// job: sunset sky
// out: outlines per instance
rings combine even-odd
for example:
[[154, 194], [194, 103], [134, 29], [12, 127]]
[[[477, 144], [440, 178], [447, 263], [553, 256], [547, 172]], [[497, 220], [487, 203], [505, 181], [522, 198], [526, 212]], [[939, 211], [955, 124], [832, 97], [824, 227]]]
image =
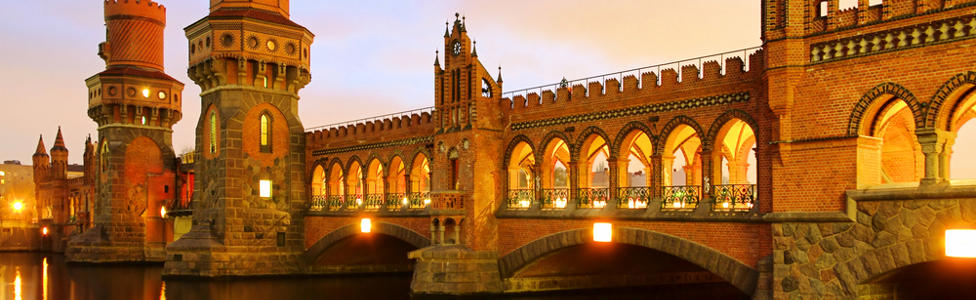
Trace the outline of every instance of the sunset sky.
[[[564, 77], [572, 79], [760, 45], [759, 1], [750, 0], [518, 1], [342, 1], [292, 0], [290, 17], [316, 34], [312, 50], [312, 81], [301, 93], [300, 114], [305, 128], [433, 105], [433, 52], [442, 47], [445, 22], [459, 12], [467, 17], [468, 32], [477, 42], [479, 58], [490, 69], [502, 65], [505, 91], [557, 82]], [[0, 13], [0, 67], [0, 89], [3, 93], [0, 120], [4, 129], [0, 131], [0, 160], [17, 159], [29, 165], [39, 134], [43, 134], [47, 148], [51, 148], [58, 125], [62, 125], [72, 163], [81, 163], [84, 137], [97, 135], [95, 123], [88, 118], [85, 79], [104, 69], [104, 63], [97, 55], [97, 45], [104, 40], [103, 10], [100, 1], [35, 0], [6, 2]], [[187, 46], [183, 28], [208, 13], [208, 0], [160, 0], [167, 8], [166, 49], [166, 72], [186, 84], [182, 120], [174, 127], [173, 144], [177, 153], [192, 148], [195, 123], [199, 115], [199, 88], [187, 78]]]

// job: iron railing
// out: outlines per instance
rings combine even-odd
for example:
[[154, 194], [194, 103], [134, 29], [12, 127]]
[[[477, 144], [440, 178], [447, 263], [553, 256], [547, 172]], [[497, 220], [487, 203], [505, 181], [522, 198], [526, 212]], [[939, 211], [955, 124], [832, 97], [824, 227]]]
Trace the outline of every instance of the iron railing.
[[691, 211], [698, 207], [702, 196], [701, 191], [701, 186], [697, 185], [688, 185], [684, 186], [662, 186], [662, 197], [661, 210], [672, 211]]
[[725, 184], [721, 185], [714, 185], [712, 189], [712, 195], [715, 202], [712, 207], [712, 211], [728, 211], [735, 212], [748, 211], [752, 209], [756, 202], [756, 185], [752, 184]]
[[535, 189], [510, 189], [508, 192], [507, 202], [508, 204], [508, 209], [526, 209], [530, 208], [535, 199]]
[[382, 207], [384, 203], [385, 195], [380, 193], [381, 194], [377, 194], [366, 194], [363, 203], [362, 208], [366, 210], [378, 210]]
[[432, 114], [434, 110], [434, 106], [399, 112], [382, 115], [337, 123], [307, 128], [306, 127], [305, 132], [312, 132], [320, 130], [324, 130], [362, 123], [373, 121], [382, 120], [399, 116], [410, 116], [417, 113], [419, 115], [426, 112]]
[[336, 211], [340, 210], [343, 206], [345, 202], [345, 198], [344, 195], [330, 195], [326, 197], [326, 207], [327, 207], [329, 211]]
[[648, 187], [620, 187], [617, 191], [617, 208], [634, 209], [646, 209], [652, 197], [651, 189]]
[[311, 199], [311, 201], [309, 209], [313, 211], [320, 211], [324, 208], [328, 206], [327, 197], [326, 195], [313, 195]]
[[551, 188], [547, 189], [542, 189], [541, 191], [542, 197], [541, 201], [542, 209], [563, 209], [567, 207], [568, 201], [570, 194], [570, 190], [567, 188]]
[[423, 209], [429, 207], [431, 202], [431, 197], [429, 192], [415, 192], [408, 195], [410, 203], [410, 209]]
[[345, 208], [349, 210], [358, 210], [363, 204], [363, 195], [361, 194], [350, 194], [345, 197]]
[[[678, 80], [680, 81], [682, 77], [682, 66], [695, 65], [699, 68], [699, 78], [704, 75], [703, 68], [703, 63], [717, 60], [721, 68], [721, 74], [726, 74], [726, 59], [734, 57], [740, 57], [743, 62], [743, 68], [748, 69], [750, 64], [749, 55], [762, 48], [757, 46], [710, 55], [687, 59], [633, 69], [573, 80], [566, 80], [556, 83], [521, 89], [502, 93], [502, 98], [506, 98], [511, 99], [518, 95], [525, 96], [530, 93], [536, 93], [541, 95], [543, 91], [550, 90], [554, 92], [561, 87], [571, 87], [578, 84], [588, 87], [590, 82], [599, 82], [602, 84], [609, 79], [616, 79], [622, 83], [624, 77], [633, 76], [638, 79], [638, 85], [645, 84], [640, 82], [643, 74], [649, 72], [657, 74], [658, 80], [655, 84], [661, 84], [661, 70], [669, 68], [673, 68], [678, 74]], [[619, 89], [623, 90], [623, 84], [621, 84]], [[604, 91], [607, 86], [604, 83]]]
[[610, 189], [605, 187], [598, 188], [579, 188], [578, 191], [577, 208], [601, 208], [605, 207], [610, 197]]
[[404, 193], [386, 193], [386, 199], [384, 203], [385, 208], [389, 211], [396, 211], [401, 209], [405, 207], [409, 207], [410, 203], [409, 199], [408, 199]]

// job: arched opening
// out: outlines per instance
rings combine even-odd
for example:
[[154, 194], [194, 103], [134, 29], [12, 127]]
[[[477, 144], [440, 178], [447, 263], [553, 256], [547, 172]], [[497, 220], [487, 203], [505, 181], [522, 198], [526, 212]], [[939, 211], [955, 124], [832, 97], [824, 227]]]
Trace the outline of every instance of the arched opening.
[[534, 149], [526, 142], [519, 142], [512, 150], [508, 162], [508, 203], [508, 209], [526, 209], [530, 207], [535, 198], [535, 175], [533, 171], [535, 167]]
[[702, 169], [701, 154], [702, 144], [699, 132], [690, 126], [682, 124], [677, 126], [669, 133], [664, 145], [662, 159], [662, 209], [669, 210], [694, 210], [698, 205], [701, 199], [701, 191]]
[[460, 222], [455, 220], [454, 218], [447, 218], [444, 222], [444, 235], [442, 244], [450, 245], [454, 245], [461, 244], [461, 233]]
[[330, 172], [327, 181], [327, 205], [330, 210], [337, 210], [342, 207], [345, 201], [345, 174], [342, 166], [337, 160], [329, 168]]
[[362, 167], [358, 161], [352, 161], [349, 166], [345, 180], [347, 194], [345, 207], [350, 208], [359, 208], [363, 203], [363, 195], [364, 191], [363, 182], [363, 172]]
[[311, 203], [310, 206], [313, 210], [321, 210], [326, 204], [326, 196], [328, 193], [328, 184], [326, 181], [326, 176], [324, 168], [321, 164], [317, 164], [313, 170], [310, 182]]
[[402, 159], [398, 156], [394, 156], [391, 160], [389, 165], [388, 174], [386, 181], [388, 185], [387, 189], [386, 202], [388, 209], [400, 209], [401, 207], [409, 205], [409, 200], [406, 196], [406, 170]]
[[924, 170], [924, 157], [921, 151], [915, 132], [915, 120], [912, 111], [904, 101], [898, 98], [888, 97], [890, 99], [876, 99], [877, 105], [877, 112], [867, 128], [869, 135], [880, 139], [880, 183], [894, 183], [917, 182], [922, 178]]
[[619, 185], [617, 193], [618, 197], [618, 207], [622, 208], [639, 209], [646, 209], [652, 195], [651, 190], [651, 185], [652, 176], [649, 176], [653, 170], [653, 166], [651, 162], [651, 157], [653, 154], [653, 145], [649, 136], [643, 130], [633, 130], [625, 135], [618, 152], [621, 157], [626, 156], [626, 159], [618, 160], [618, 181]]
[[608, 158], [610, 154], [610, 149], [605, 139], [601, 136], [597, 134], [590, 134], [583, 142], [580, 146], [580, 153], [581, 163], [579, 164], [578, 181], [579, 187], [578, 194], [578, 207], [583, 208], [603, 208], [609, 200], [609, 185], [610, 166], [608, 162]]
[[366, 180], [366, 188], [363, 205], [365, 209], [372, 210], [377, 210], [382, 206], [384, 198], [384, 169], [382, 164], [379, 160], [374, 158], [370, 162], [367, 168], [365, 180]]
[[569, 178], [569, 171], [568, 167], [570, 159], [570, 151], [566, 141], [561, 138], [555, 138], [548, 142], [544, 151], [541, 171], [542, 171], [541, 181], [542, 191], [542, 209], [562, 209], [566, 207], [570, 193]]
[[414, 208], [418, 209], [427, 207], [430, 203], [430, 168], [429, 161], [426, 155], [422, 153], [418, 153], [414, 158], [411, 164], [411, 169], [409, 174], [410, 182], [410, 208]]
[[949, 115], [948, 131], [950, 131], [946, 157], [948, 158], [947, 170], [948, 178], [953, 179], [976, 179], [976, 121], [972, 121], [976, 116], [976, 86], [968, 84], [956, 90], [952, 95], [958, 95]]
[[341, 227], [325, 235], [309, 248], [304, 255], [305, 260], [312, 269], [322, 266], [342, 266], [345, 270], [374, 272], [381, 270], [392, 272], [409, 271], [412, 267], [412, 261], [407, 258], [407, 253], [430, 245], [430, 240], [421, 234], [403, 226], [384, 222], [375, 222], [371, 233], [360, 233], [359, 224], [352, 224]]
[[857, 290], [859, 291], [858, 297], [867, 298], [886, 299], [976, 299], [976, 274], [976, 261], [961, 259], [944, 259], [909, 265], [889, 271], [863, 282]]
[[754, 207], [757, 193], [756, 186], [757, 167], [756, 162], [756, 137], [752, 127], [744, 121], [737, 118], [733, 118], [724, 124], [719, 130], [713, 142], [715, 146], [712, 156], [713, 173], [711, 177], [717, 179], [711, 190], [715, 202], [712, 209], [716, 211], [749, 211]]
[[259, 147], [261, 152], [267, 153], [271, 153], [272, 151], [271, 136], [272, 120], [269, 113], [265, 112], [260, 115], [259, 142]]

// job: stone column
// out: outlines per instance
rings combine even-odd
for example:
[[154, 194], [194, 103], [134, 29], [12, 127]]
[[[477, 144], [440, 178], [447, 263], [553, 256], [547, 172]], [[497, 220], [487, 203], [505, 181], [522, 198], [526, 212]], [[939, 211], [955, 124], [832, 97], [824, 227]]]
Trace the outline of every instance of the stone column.
[[921, 181], [922, 185], [938, 184], [946, 181], [946, 172], [943, 170], [947, 161], [944, 156], [947, 135], [945, 131], [932, 128], [924, 128], [915, 130], [925, 158], [925, 169], [924, 176]]

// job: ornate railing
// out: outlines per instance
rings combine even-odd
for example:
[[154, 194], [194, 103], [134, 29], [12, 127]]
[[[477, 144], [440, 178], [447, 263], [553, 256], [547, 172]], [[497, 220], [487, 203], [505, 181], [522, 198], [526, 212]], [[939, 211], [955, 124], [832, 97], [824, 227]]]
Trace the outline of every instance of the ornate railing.
[[535, 190], [533, 189], [509, 189], [507, 197], [508, 209], [529, 209], [534, 201], [535, 195], [534, 196]]
[[358, 210], [363, 204], [363, 195], [361, 194], [350, 194], [345, 197], [345, 208], [349, 210]]
[[661, 210], [674, 211], [690, 211], [696, 209], [702, 197], [701, 190], [701, 186], [695, 185], [689, 185], [685, 186], [662, 186], [662, 199]]
[[364, 200], [362, 207], [367, 210], [378, 210], [382, 207], [384, 203], [385, 195], [383, 194], [366, 194]]
[[309, 209], [313, 211], [320, 211], [324, 208], [328, 206], [327, 197], [326, 195], [313, 195], [310, 202]]
[[601, 188], [582, 188], [578, 189], [578, 197], [577, 208], [601, 208], [605, 207], [610, 197], [610, 189], [603, 187]]
[[409, 207], [410, 203], [409, 198], [403, 193], [387, 193], [386, 198], [384, 204], [386, 210], [391, 211], [396, 211], [401, 209], [405, 207]]
[[542, 200], [541, 198], [542, 205], [542, 209], [562, 209], [566, 208], [570, 194], [570, 190], [567, 188], [551, 188], [549, 189], [542, 189]]
[[730, 211], [734, 212], [741, 211], [749, 211], [754, 207], [756, 199], [756, 185], [752, 184], [727, 184], [723, 185], [713, 185], [712, 194], [715, 202], [712, 207], [712, 211]]
[[330, 195], [326, 197], [326, 206], [328, 209], [328, 211], [336, 211], [340, 210], [343, 206], [345, 202], [345, 198], [344, 195]]
[[617, 191], [617, 208], [634, 209], [646, 209], [652, 197], [651, 189], [648, 187], [620, 187]]
[[429, 207], [431, 202], [431, 197], [429, 192], [415, 192], [408, 195], [410, 203], [410, 209], [423, 209]]

